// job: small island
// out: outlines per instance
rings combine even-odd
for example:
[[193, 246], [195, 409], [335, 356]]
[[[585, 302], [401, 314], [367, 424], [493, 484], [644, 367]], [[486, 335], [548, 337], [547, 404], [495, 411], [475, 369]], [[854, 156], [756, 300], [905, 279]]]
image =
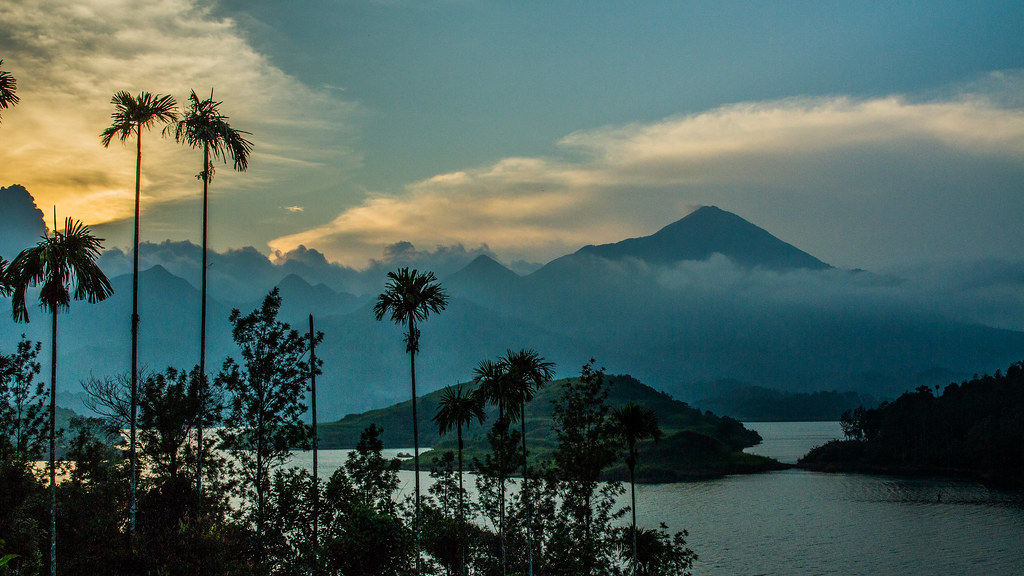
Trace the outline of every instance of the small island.
[[[790, 467], [772, 459], [742, 452], [746, 448], [759, 444], [761, 439], [757, 432], [747, 429], [737, 420], [704, 412], [646, 385], [629, 375], [608, 375], [609, 393], [606, 402], [609, 407], [618, 407], [630, 402], [649, 407], [656, 413], [663, 436], [659, 441], [645, 440], [640, 443], [640, 463], [636, 468], [637, 482], [662, 483], [704, 479], [733, 474], [754, 473]], [[339, 421], [321, 424], [318, 429], [321, 448], [352, 449], [359, 440], [360, 432], [372, 423], [383, 427], [382, 440], [387, 447], [407, 447], [412, 445], [411, 402], [407, 401], [382, 409], [347, 416]], [[550, 382], [526, 405], [526, 427], [528, 436], [530, 465], [535, 466], [551, 459], [556, 443], [551, 416], [567, 379]], [[418, 398], [420, 444], [433, 448], [421, 453], [421, 461], [428, 464], [458, 447], [454, 434], [440, 436], [436, 423], [430, 420], [437, 411], [443, 390], [439, 390]], [[490, 406], [485, 424], [468, 427], [464, 432], [464, 457], [467, 463], [483, 459], [490, 450], [486, 436], [497, 416], [496, 407]], [[623, 461], [603, 472], [603, 479], [624, 481], [628, 479], [628, 469]], [[402, 466], [412, 469], [412, 461], [405, 461]]]
[[959, 383], [951, 383], [941, 392], [922, 386], [874, 409], [857, 408], [844, 413], [841, 423], [846, 439], [833, 441], [811, 450], [797, 465], [809, 470], [949, 476], [974, 479], [1003, 489], [1024, 490], [1024, 362], [1018, 362], [1001, 371]]

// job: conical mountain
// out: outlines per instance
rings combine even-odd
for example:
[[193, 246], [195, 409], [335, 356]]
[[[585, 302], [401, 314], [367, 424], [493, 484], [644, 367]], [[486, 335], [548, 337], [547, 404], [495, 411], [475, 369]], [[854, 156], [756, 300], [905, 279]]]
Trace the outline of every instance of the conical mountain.
[[714, 254], [722, 254], [741, 266], [780, 270], [799, 269], [827, 269], [829, 265], [783, 241], [761, 228], [736, 215], [713, 206], [705, 206], [649, 236], [629, 239], [610, 244], [585, 246], [575, 253], [593, 255], [612, 260], [631, 258], [654, 264], [664, 265], [687, 260], [706, 260]]
[[521, 280], [521, 277], [492, 258], [486, 255], [480, 255], [462, 269], [444, 279], [444, 284], [453, 294], [476, 300], [475, 296], [484, 294], [493, 296], [505, 294], [510, 290], [516, 287]]
[[[296, 274], [288, 274], [276, 285], [280, 290], [282, 301], [281, 317], [300, 326], [306, 325], [303, 321], [309, 313], [319, 317], [347, 313], [357, 308], [360, 303], [359, 298], [352, 294], [345, 292], [339, 292], [322, 283], [312, 285], [303, 278]], [[258, 301], [250, 307], [254, 308], [259, 305]]]

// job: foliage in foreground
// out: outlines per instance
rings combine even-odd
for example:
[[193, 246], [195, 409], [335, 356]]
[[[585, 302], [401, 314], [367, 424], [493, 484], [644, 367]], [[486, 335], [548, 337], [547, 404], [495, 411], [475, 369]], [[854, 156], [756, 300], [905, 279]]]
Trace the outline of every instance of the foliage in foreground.
[[[248, 575], [384, 575], [427, 574], [474, 574], [529, 573], [541, 575], [631, 574], [633, 531], [624, 524], [623, 485], [599, 481], [603, 472], [626, 456], [608, 401], [608, 379], [590, 363], [562, 389], [551, 411], [557, 440], [552, 461], [529, 470], [530, 483], [515, 490], [509, 477], [524, 464], [520, 432], [498, 418], [488, 435], [492, 452], [476, 464], [477, 493], [471, 496], [463, 487], [454, 452], [441, 453], [434, 463], [432, 488], [422, 501], [418, 547], [414, 502], [399, 491], [399, 461], [383, 457], [383, 429], [368, 425], [345, 464], [324, 481], [299, 468], [285, 468], [291, 450], [304, 448], [312, 431], [299, 420], [309, 372], [309, 342], [275, 319], [281, 300], [273, 293], [248, 317], [234, 311], [231, 317], [242, 362], [227, 361], [218, 377], [202, 386], [200, 370], [169, 369], [144, 376], [139, 401], [143, 470], [138, 487], [138, 510], [134, 546], [125, 521], [130, 504], [130, 467], [126, 452], [115, 447], [126, 422], [130, 378], [91, 381], [87, 387], [104, 419], [76, 420], [65, 434], [66, 453], [58, 469], [57, 574]], [[48, 427], [35, 416], [46, 399], [46, 390], [36, 385], [38, 346], [26, 342], [12, 355], [2, 355], [0, 429], [0, 574], [38, 574], [48, 571], [50, 512], [45, 470], [35, 466]], [[637, 531], [637, 574], [687, 574], [696, 555], [685, 546], [685, 532], [669, 533], [664, 526]], [[196, 446], [199, 424], [221, 427], [217, 442]], [[196, 483], [198, 450], [203, 452], [203, 498]]]

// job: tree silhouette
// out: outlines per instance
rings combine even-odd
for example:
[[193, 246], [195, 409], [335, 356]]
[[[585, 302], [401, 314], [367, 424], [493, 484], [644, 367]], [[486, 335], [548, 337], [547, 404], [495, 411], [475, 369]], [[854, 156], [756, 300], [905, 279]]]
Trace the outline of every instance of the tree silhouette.
[[[309, 353], [311, 346], [323, 340], [321, 332], [309, 338], [277, 319], [282, 300], [276, 286], [256, 310], [244, 316], [236, 308], [230, 315], [233, 339], [240, 349], [240, 364], [228, 357], [216, 381], [229, 393], [228, 413], [222, 433], [225, 445], [239, 464], [252, 488], [243, 490], [244, 495], [255, 495], [255, 520], [257, 544], [262, 552], [266, 538], [266, 499], [270, 488], [271, 472], [289, 457], [292, 449], [303, 447], [309, 439], [309, 430], [301, 419], [307, 408], [303, 400], [307, 390], [307, 377], [319, 367], [311, 364]], [[262, 562], [266, 559], [260, 554], [257, 561]]]
[[[0, 70], [0, 108], [6, 109], [18, 103], [19, 99], [16, 93], [16, 79], [8, 72]], [[3, 60], [0, 58], [0, 66], [3, 66]]]
[[[486, 417], [483, 406], [473, 394], [467, 393], [463, 385], [459, 384], [455, 387], [448, 386], [442, 392], [437, 414], [432, 418], [438, 425], [440, 434], [446, 434], [455, 428], [457, 432], [458, 448], [458, 468], [459, 490], [458, 496], [459, 522], [460, 528], [464, 530], [465, 524], [465, 510], [463, 502], [463, 452], [464, 448], [462, 430], [463, 426], [468, 426], [474, 420], [482, 424]], [[461, 572], [465, 572], [465, 561], [464, 538], [460, 538], [460, 545], [463, 549], [462, 553]]]
[[138, 327], [139, 323], [138, 306], [139, 246], [140, 197], [142, 149], [142, 131], [157, 123], [170, 123], [177, 119], [175, 98], [165, 95], [154, 95], [145, 91], [134, 97], [126, 91], [119, 91], [110, 99], [116, 110], [111, 114], [112, 124], [101, 133], [101, 143], [107, 148], [115, 137], [124, 143], [134, 134], [137, 142], [136, 153], [133, 258], [132, 310], [131, 321], [131, 382], [130, 421], [130, 484], [129, 533], [133, 542], [135, 536], [137, 501], [137, 441], [138, 373]]
[[29, 317], [25, 300], [27, 288], [31, 286], [41, 286], [39, 298], [41, 307], [52, 314], [50, 413], [49, 463], [51, 507], [51, 574], [56, 575], [56, 508], [55, 443], [56, 437], [55, 408], [57, 363], [57, 339], [58, 311], [69, 309], [72, 298], [95, 303], [103, 300], [114, 293], [110, 283], [95, 261], [102, 248], [102, 239], [93, 236], [88, 227], [67, 217], [63, 231], [54, 231], [53, 236], [46, 235], [38, 244], [19, 253], [10, 264], [6, 275], [13, 288], [12, 309], [15, 322], [29, 322]]
[[410, 357], [410, 364], [414, 445], [415, 493], [415, 530], [417, 542], [417, 574], [419, 571], [420, 488], [417, 411], [416, 406], [415, 355], [419, 350], [419, 330], [416, 323], [426, 320], [431, 313], [439, 313], [447, 307], [448, 296], [432, 272], [420, 273], [416, 270], [404, 267], [387, 274], [388, 281], [383, 292], [379, 294], [373, 310], [377, 320], [382, 321], [386, 315], [396, 324], [406, 326], [406, 349]]
[[37, 359], [42, 343], [29, 341], [23, 334], [15, 352], [8, 356], [0, 353], [0, 459], [20, 463], [36, 461], [42, 453], [45, 441], [47, 416], [45, 405], [47, 395], [44, 381], [34, 381], [42, 369]]
[[501, 555], [501, 572], [506, 573], [507, 559], [505, 533], [505, 508], [506, 454], [508, 447], [508, 430], [512, 419], [510, 412], [518, 411], [519, 405], [513, 389], [509, 382], [507, 364], [500, 359], [498, 361], [482, 360], [474, 371], [475, 382], [478, 386], [474, 393], [479, 403], [496, 405], [498, 409], [498, 417], [493, 427], [498, 437], [498, 446], [497, 452], [498, 466], [497, 475], [499, 495], [498, 510], [498, 524]]
[[[226, 163], [230, 156], [235, 171], [246, 171], [248, 163], [248, 157], [252, 150], [252, 143], [244, 137], [251, 133], [233, 129], [227, 121], [228, 117], [221, 114], [219, 108], [221, 102], [213, 101], [213, 90], [209, 99], [200, 100], [193, 90], [189, 98], [189, 107], [182, 118], [172, 126], [165, 127], [165, 133], [172, 128], [175, 140], [195, 148], [203, 148], [203, 168], [198, 176], [203, 183], [201, 290], [200, 355], [199, 367], [200, 385], [200, 405], [205, 406], [206, 373], [205, 368], [207, 284], [208, 192], [214, 172], [211, 162], [211, 156]], [[202, 463], [204, 422], [197, 429], [197, 492], [202, 498]]]
[[631, 526], [632, 536], [632, 569], [635, 574], [637, 568], [637, 543], [636, 520], [635, 469], [637, 461], [637, 444], [644, 439], [652, 438], [656, 441], [662, 437], [662, 432], [658, 425], [656, 413], [649, 408], [630, 402], [612, 411], [612, 417], [615, 422], [618, 434], [626, 444], [627, 450], [626, 462], [630, 475], [631, 504], [632, 520]]
[[554, 376], [554, 363], [546, 361], [533, 349], [523, 349], [517, 352], [507, 351], [503, 361], [506, 367], [510, 392], [519, 402], [519, 419], [521, 426], [521, 432], [523, 463], [523, 491], [528, 496], [524, 498], [526, 505], [526, 521], [528, 552], [528, 575], [533, 576], [533, 550], [531, 516], [531, 500], [529, 496], [529, 480], [526, 438], [526, 428], [525, 407], [539, 389]]

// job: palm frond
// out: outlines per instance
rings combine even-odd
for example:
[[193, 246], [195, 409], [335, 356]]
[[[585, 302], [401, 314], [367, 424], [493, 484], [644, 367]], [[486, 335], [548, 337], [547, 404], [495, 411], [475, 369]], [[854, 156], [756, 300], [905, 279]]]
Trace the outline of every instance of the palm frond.
[[178, 117], [176, 109], [177, 104], [174, 98], [168, 95], [155, 95], [148, 92], [142, 92], [137, 96], [133, 96], [126, 91], [119, 91], [112, 97], [111, 102], [116, 107], [111, 116], [112, 124], [101, 133], [101, 142], [104, 147], [108, 147], [111, 141], [116, 138], [123, 142], [130, 138], [134, 134], [140, 133], [143, 128], [149, 129], [156, 123], [168, 124], [177, 121]]
[[[0, 108], [6, 109], [17, 104], [20, 100], [16, 93], [16, 79], [8, 72], [0, 70]], [[0, 58], [0, 67], [4, 63]]]
[[[226, 163], [230, 157], [235, 171], [246, 171], [248, 164], [248, 158], [254, 146], [247, 138], [252, 133], [235, 129], [227, 122], [228, 117], [220, 113], [219, 108], [222, 102], [214, 101], [212, 97], [201, 101], [193, 89], [190, 95], [188, 108], [183, 117], [172, 126], [165, 127], [165, 134], [172, 133], [177, 142], [186, 144], [193, 148], [207, 148], [212, 156]], [[208, 179], [212, 176], [212, 172], [204, 175]]]
[[113, 294], [113, 289], [105, 275], [95, 262], [102, 248], [102, 239], [95, 237], [83, 223], [67, 217], [64, 230], [55, 232], [53, 236], [44, 236], [38, 244], [19, 253], [9, 265], [4, 275], [12, 289], [12, 313], [16, 322], [29, 322], [29, 317], [25, 299], [28, 286], [40, 286], [39, 303], [46, 310], [51, 312], [67, 309], [72, 298], [93, 303], [101, 301]]

